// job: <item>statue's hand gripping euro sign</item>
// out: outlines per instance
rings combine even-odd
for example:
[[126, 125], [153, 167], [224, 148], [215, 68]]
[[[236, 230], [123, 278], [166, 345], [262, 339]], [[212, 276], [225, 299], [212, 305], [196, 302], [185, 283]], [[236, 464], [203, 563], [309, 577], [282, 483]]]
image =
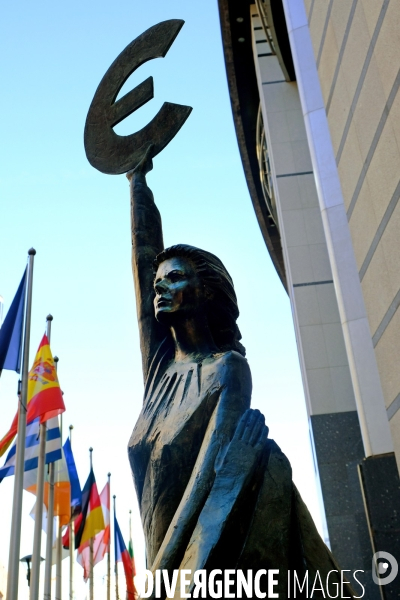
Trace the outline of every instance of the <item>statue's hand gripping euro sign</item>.
[[142, 130], [127, 136], [120, 136], [114, 132], [113, 127], [153, 98], [153, 77], [148, 78], [116, 102], [117, 95], [128, 78], [136, 69], [149, 60], [165, 56], [184, 24], [183, 20], [174, 19], [162, 22], [150, 28], [128, 45], [112, 64], [99, 84], [88, 112], [85, 126], [84, 141], [87, 158], [93, 167], [106, 174], [122, 174], [132, 169], [141, 161], [150, 145], [152, 145], [151, 158], [161, 152], [177, 133], [188, 117], [192, 109], [188, 106], [165, 102], [155, 117]]

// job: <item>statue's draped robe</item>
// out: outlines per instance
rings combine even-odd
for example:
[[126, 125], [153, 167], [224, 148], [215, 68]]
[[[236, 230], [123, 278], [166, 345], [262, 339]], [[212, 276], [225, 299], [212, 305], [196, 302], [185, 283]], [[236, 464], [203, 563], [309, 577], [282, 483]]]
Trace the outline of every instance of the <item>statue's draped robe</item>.
[[[279, 584], [274, 590], [282, 598], [287, 598], [287, 569], [294, 570], [302, 581], [307, 570], [310, 581], [314, 581], [317, 570], [324, 582], [329, 571], [338, 569], [329, 551], [321, 539], [306, 508], [293, 484], [290, 464], [273, 440], [268, 440], [261, 457], [243, 478], [238, 477], [228, 490], [218, 474], [240, 418], [250, 406], [251, 390], [251, 375], [246, 359], [234, 351], [213, 354], [187, 363], [175, 363], [168, 333], [155, 321], [153, 303], [153, 260], [163, 249], [161, 222], [159, 214], [143, 175], [139, 174], [131, 182], [132, 206], [132, 257], [145, 384], [143, 407], [129, 443], [129, 454], [145, 534], [147, 569], [180, 569], [252, 569], [253, 573], [260, 569], [279, 569]], [[245, 451], [240, 456], [244, 471], [249, 463]], [[267, 582], [265, 576], [261, 581], [261, 589], [267, 592]], [[323, 593], [316, 591], [313, 598], [324, 598]], [[349, 588], [345, 586], [346, 594], [350, 596]], [[297, 591], [297, 598], [305, 597]]]

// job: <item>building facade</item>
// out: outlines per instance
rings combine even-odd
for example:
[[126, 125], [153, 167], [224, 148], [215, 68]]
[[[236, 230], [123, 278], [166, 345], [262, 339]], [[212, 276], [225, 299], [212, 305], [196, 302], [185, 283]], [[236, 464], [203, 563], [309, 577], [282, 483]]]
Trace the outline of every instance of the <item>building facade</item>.
[[[400, 193], [400, 98], [397, 94], [400, 78], [399, 6], [392, 0], [263, 0], [253, 2], [219, 0], [224, 53], [234, 119], [241, 156], [252, 202], [272, 261], [290, 297], [307, 408], [320, 481], [330, 544], [343, 568], [366, 570], [370, 598], [380, 598], [378, 586], [371, 584], [372, 553], [379, 550], [399, 552], [396, 530], [399, 526], [400, 495], [398, 469], [400, 462], [400, 303], [400, 207], [396, 207]], [[380, 589], [390, 598], [389, 586]]]
[[311, 38], [337, 166], [361, 285], [396, 455], [400, 465], [400, 323], [400, 235], [400, 98], [400, 7], [396, 1], [373, 1], [326, 2], [307, 0], [305, 4]]

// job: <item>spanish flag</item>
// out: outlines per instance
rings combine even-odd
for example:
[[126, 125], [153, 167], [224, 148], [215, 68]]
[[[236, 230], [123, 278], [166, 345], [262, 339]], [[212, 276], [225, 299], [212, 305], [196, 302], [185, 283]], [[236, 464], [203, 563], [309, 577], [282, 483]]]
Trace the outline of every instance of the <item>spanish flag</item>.
[[[28, 424], [39, 417], [41, 423], [66, 411], [61, 391], [58, 380], [54, 362], [47, 336], [44, 335], [37, 352], [34, 363], [28, 375], [28, 396], [27, 419]], [[17, 413], [8, 432], [0, 441], [0, 457], [4, 454], [17, 433], [18, 423], [18, 413]]]

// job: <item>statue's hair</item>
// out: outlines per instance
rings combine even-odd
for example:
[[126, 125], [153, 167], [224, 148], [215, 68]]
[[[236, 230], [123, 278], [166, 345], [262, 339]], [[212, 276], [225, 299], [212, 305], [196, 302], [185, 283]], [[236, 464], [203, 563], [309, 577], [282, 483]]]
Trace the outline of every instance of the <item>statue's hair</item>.
[[179, 244], [170, 247], [158, 254], [154, 262], [154, 272], [156, 273], [158, 266], [167, 259], [175, 257], [181, 257], [189, 259], [205, 287], [210, 291], [211, 299], [207, 302], [206, 311], [209, 327], [215, 343], [221, 351], [235, 350], [245, 356], [245, 349], [240, 342], [241, 336], [236, 321], [239, 315], [237, 300], [232, 279], [222, 262], [213, 254], [195, 247], [184, 244]]

